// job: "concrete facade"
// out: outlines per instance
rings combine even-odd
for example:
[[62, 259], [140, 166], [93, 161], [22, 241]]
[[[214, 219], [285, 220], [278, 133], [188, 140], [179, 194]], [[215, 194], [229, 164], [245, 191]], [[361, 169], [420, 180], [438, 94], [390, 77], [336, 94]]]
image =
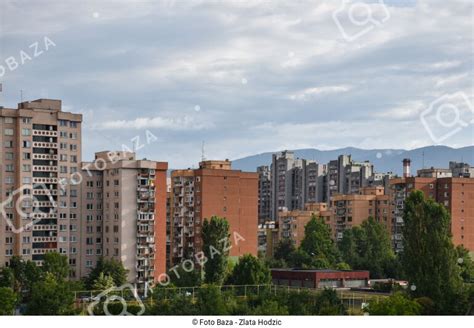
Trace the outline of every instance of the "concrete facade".
[[[81, 129], [82, 115], [63, 112], [60, 100], [41, 99], [33, 101], [20, 103], [17, 109], [0, 108], [0, 200], [3, 204], [4, 214], [0, 223], [0, 266], [7, 265], [11, 256], [16, 255], [41, 265], [45, 253], [56, 251], [69, 257], [70, 264], [79, 263], [80, 239], [80, 204], [81, 198], [79, 187], [70, 181], [70, 176], [80, 171], [81, 153]], [[79, 273], [72, 269], [71, 276], [76, 277]], [[19, 200], [22, 195], [23, 201]]]

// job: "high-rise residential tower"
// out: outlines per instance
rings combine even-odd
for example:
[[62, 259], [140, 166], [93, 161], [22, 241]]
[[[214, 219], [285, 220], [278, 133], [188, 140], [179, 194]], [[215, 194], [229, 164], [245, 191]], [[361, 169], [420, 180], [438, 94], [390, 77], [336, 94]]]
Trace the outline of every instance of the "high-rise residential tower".
[[128, 152], [113, 152], [105, 151], [96, 153], [94, 161], [82, 163], [82, 212], [83, 224], [81, 233], [82, 237], [80, 266], [82, 275], [86, 275], [96, 264], [99, 257], [112, 258], [121, 262], [128, 271], [128, 281], [136, 283], [139, 288], [155, 283], [165, 277], [160, 275], [166, 272], [166, 200], [167, 196], [166, 173], [168, 166], [167, 162], [159, 162], [147, 160], [137, 160], [134, 153]]
[[[171, 225], [170, 266], [175, 265], [186, 259], [194, 259], [202, 249], [202, 224], [205, 219], [209, 219], [213, 216], [225, 217], [229, 221], [232, 248], [230, 250], [230, 256], [240, 256], [244, 254], [257, 255], [258, 205], [258, 174], [236, 170], [232, 170], [230, 160], [220, 161], [211, 160], [201, 162], [198, 169], [176, 170], [171, 173]], [[234, 243], [236, 235], [239, 243]]]
[[[80, 211], [81, 195], [78, 184], [69, 183], [71, 176], [80, 170], [81, 156], [81, 129], [82, 115], [63, 112], [60, 100], [40, 99], [33, 101], [20, 103], [17, 109], [0, 108], [0, 198], [1, 204], [0, 239], [0, 266], [6, 265], [14, 254], [41, 265], [45, 254], [54, 251], [68, 256], [70, 263], [79, 263], [79, 252], [81, 215]], [[71, 273], [73, 277], [79, 274], [73, 269]]]

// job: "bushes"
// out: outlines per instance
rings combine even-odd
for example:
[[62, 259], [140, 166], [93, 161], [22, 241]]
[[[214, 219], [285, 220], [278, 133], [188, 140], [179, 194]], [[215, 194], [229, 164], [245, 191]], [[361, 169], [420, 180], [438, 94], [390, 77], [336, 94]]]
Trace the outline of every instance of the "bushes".
[[241, 295], [237, 290], [222, 291], [220, 287], [215, 285], [206, 285], [199, 289], [195, 289], [194, 295], [190, 292], [180, 292], [176, 289], [167, 290], [165, 295], [164, 289], [157, 290], [154, 295], [155, 305], [147, 310], [147, 314], [164, 315], [342, 315], [346, 313], [344, 306], [334, 290], [328, 290], [314, 292], [310, 291], [278, 291], [266, 289], [260, 290], [259, 294], [250, 293], [245, 296]]
[[365, 311], [371, 315], [418, 315], [422, 313], [423, 307], [417, 302], [411, 299], [401, 292], [398, 292], [385, 299], [377, 301], [371, 301]]

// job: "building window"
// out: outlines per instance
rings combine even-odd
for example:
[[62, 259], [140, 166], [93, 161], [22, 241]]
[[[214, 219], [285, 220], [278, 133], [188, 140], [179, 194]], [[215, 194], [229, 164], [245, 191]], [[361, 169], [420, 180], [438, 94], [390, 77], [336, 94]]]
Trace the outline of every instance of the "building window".
[[4, 130], [4, 135], [7, 136], [13, 136], [14, 134], [14, 133], [13, 129], [9, 128], [8, 128]]
[[22, 136], [30, 136], [31, 134], [31, 130], [26, 128], [23, 128], [22, 131]]

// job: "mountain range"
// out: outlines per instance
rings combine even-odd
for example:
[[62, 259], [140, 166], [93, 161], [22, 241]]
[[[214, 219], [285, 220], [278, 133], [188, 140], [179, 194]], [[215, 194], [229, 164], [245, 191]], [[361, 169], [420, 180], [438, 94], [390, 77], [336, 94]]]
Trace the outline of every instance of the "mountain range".
[[[432, 167], [441, 168], [449, 168], [449, 161], [465, 162], [474, 167], [474, 146], [470, 146], [461, 148], [453, 148], [446, 146], [429, 146], [410, 150], [400, 149], [373, 149], [369, 150], [351, 147], [331, 150], [305, 149], [299, 149], [293, 150], [296, 157], [315, 161], [322, 164], [326, 164], [331, 160], [337, 159], [339, 155], [352, 155], [352, 159], [356, 161], [369, 161], [374, 164], [375, 170], [377, 173], [390, 172], [401, 175], [402, 171], [402, 160], [410, 157], [412, 165], [412, 174], [416, 174], [416, 170], [423, 168], [428, 168]], [[233, 160], [232, 167], [244, 171], [255, 172], [257, 167], [263, 165], [270, 165], [272, 161], [272, 154], [277, 152], [268, 152]]]

